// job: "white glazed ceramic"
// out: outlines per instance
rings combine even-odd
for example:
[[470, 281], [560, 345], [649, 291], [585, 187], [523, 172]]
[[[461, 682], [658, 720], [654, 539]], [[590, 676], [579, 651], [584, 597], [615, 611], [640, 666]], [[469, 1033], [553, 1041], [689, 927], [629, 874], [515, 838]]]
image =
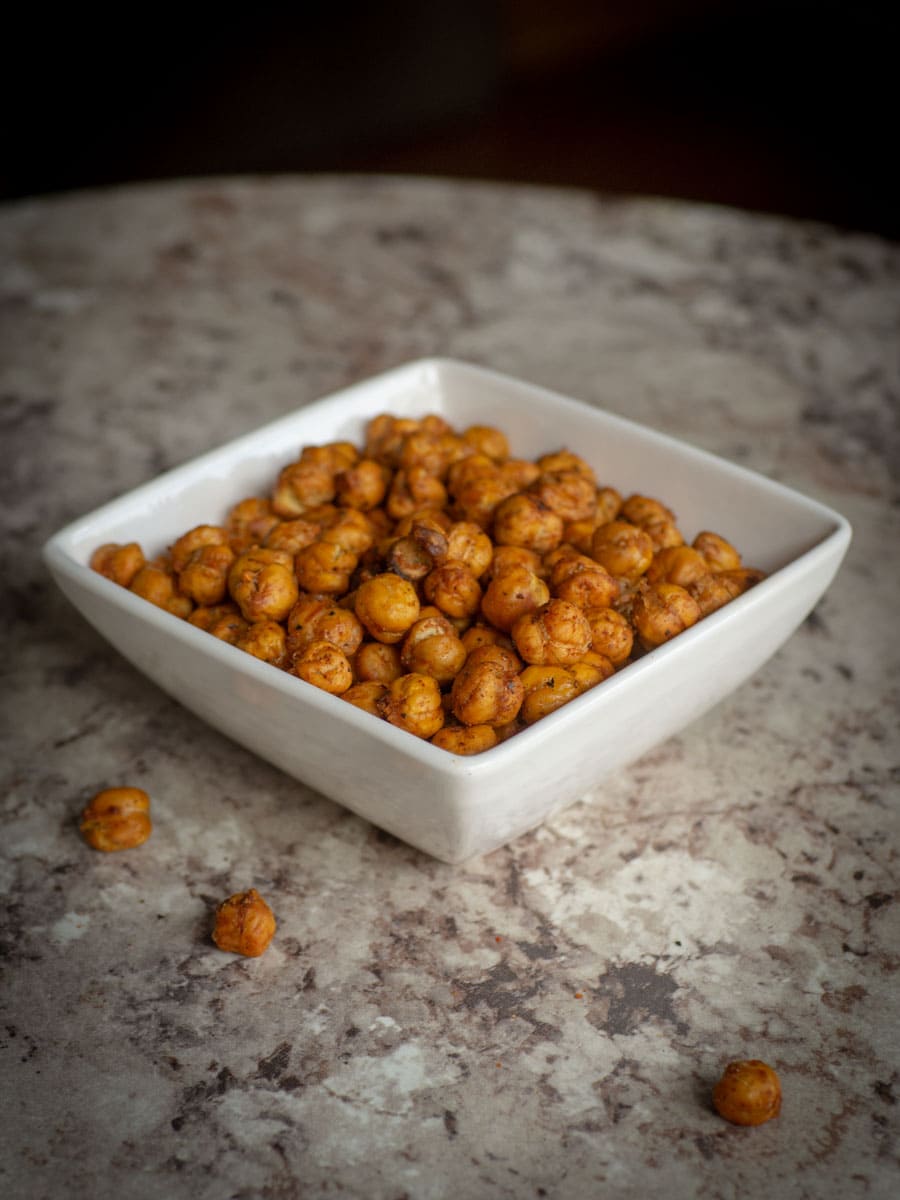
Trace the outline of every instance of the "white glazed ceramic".
[[[415, 846], [454, 864], [495, 848], [534, 827], [710, 708], [760, 667], [798, 626], [831, 582], [850, 541], [851, 529], [842, 515], [772, 481], [646, 428], [539, 388], [455, 360], [427, 359], [394, 370], [324, 399], [176, 469], [69, 525], [45, 544], [45, 559], [60, 587], [87, 619], [140, 670], [211, 725], [291, 775]], [[475, 423], [494, 423], [510, 436], [514, 455], [529, 458], [565, 446], [589, 459], [603, 484], [657, 496], [673, 508], [687, 538], [711, 527], [738, 546], [746, 563], [770, 573], [757, 587], [521, 734], [477, 757], [457, 757], [421, 741], [171, 616], [89, 569], [89, 556], [101, 543], [136, 541], [152, 556], [196, 524], [220, 522], [234, 503], [247, 496], [268, 493], [280, 467], [297, 457], [300, 446], [334, 440], [362, 441], [367, 420], [382, 411], [415, 416], [437, 411], [460, 429]]]

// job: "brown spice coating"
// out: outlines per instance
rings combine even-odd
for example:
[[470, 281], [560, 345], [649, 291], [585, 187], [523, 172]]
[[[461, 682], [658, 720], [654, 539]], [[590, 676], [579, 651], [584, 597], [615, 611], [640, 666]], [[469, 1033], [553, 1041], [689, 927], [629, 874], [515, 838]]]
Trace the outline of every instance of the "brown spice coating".
[[286, 623], [288, 651], [292, 656], [300, 652], [314, 641], [327, 641], [338, 647], [349, 658], [355, 654], [363, 639], [363, 626], [353, 611], [341, 607], [330, 597], [301, 594], [288, 615]]
[[426, 598], [448, 616], [456, 618], [472, 617], [478, 610], [482, 597], [481, 586], [471, 570], [464, 563], [448, 560], [433, 569], [424, 580], [423, 589]]
[[539, 499], [565, 522], [577, 521], [591, 518], [596, 510], [596, 488], [592, 477], [573, 471], [544, 471], [530, 486], [529, 491]]
[[591, 556], [614, 576], [633, 581], [643, 575], [652, 561], [654, 550], [652, 540], [646, 532], [636, 525], [620, 520], [616, 520], [600, 526], [595, 531], [592, 541]]
[[228, 578], [228, 591], [240, 608], [243, 616], [249, 622], [265, 619], [280, 621], [284, 619], [297, 599], [299, 592], [291, 555], [279, 550], [257, 548], [239, 556], [232, 565]]
[[362, 459], [352, 466], [338, 474], [335, 481], [337, 503], [343, 506], [364, 511], [378, 507], [386, 496], [392, 477], [390, 470], [381, 463], [373, 459]]
[[236, 554], [241, 554], [255, 546], [263, 545], [271, 532], [280, 522], [268, 499], [252, 497], [241, 501], [231, 509], [226, 524], [229, 537], [229, 543]]
[[495, 427], [480, 425], [474, 425], [467, 428], [462, 434], [462, 439], [466, 446], [474, 453], [478, 453], [498, 462], [502, 462], [508, 458], [510, 451], [508, 439], [504, 433]]
[[558, 559], [553, 565], [550, 572], [550, 585], [553, 596], [567, 601], [583, 609], [611, 606], [618, 598], [621, 589], [619, 583], [603, 566], [586, 555], [570, 554]]
[[198, 525], [177, 539], [170, 549], [169, 553], [172, 568], [177, 574], [183, 570], [194, 555], [196, 551], [207, 545], [229, 545], [229, 533], [224, 527], [209, 525]]
[[182, 619], [187, 619], [193, 608], [193, 602], [179, 591], [176, 578], [170, 569], [153, 562], [146, 562], [135, 575], [128, 589], [158, 607]]
[[386, 683], [373, 680], [365, 680], [352, 685], [348, 690], [341, 694], [342, 699], [378, 718], [383, 719], [379, 704], [380, 700], [388, 693], [388, 687]]
[[485, 531], [476, 522], [458, 521], [453, 524], [446, 536], [446, 544], [445, 557], [454, 561], [460, 562], [468, 568], [476, 579], [480, 579], [491, 566], [494, 550], [491, 540]]
[[320, 537], [321, 525], [306, 518], [296, 518], [291, 520], [277, 522], [268, 533], [261, 544], [270, 549], [277, 549], [295, 555], [302, 549], [316, 541]]
[[293, 657], [291, 669], [293, 674], [320, 689], [334, 695], [339, 695], [347, 691], [354, 681], [352, 667], [347, 657], [338, 647], [327, 641], [319, 640], [309, 644]]
[[385, 506], [388, 515], [394, 520], [398, 520], [426, 509], [442, 509], [447, 503], [448, 498], [446, 488], [441, 480], [421, 465], [414, 465], [397, 471], [392, 481]]
[[145, 842], [152, 832], [152, 825], [149, 813], [149, 797], [144, 790], [132, 787], [118, 787], [103, 790], [96, 794], [83, 811], [80, 823], [80, 831], [84, 839], [92, 848], [106, 852], [111, 852], [133, 848]]
[[356, 615], [375, 640], [391, 644], [400, 642], [408, 630], [419, 617], [420, 603], [415, 589], [411, 583], [392, 573], [383, 573], [363, 582], [357, 590], [355, 604]]
[[581, 694], [583, 689], [579, 681], [567, 667], [530, 665], [519, 676], [523, 692], [523, 699], [520, 715], [526, 724], [530, 725], [553, 712]]
[[198, 605], [210, 606], [222, 603], [227, 594], [228, 573], [236, 556], [228, 543], [204, 545], [195, 550], [177, 576], [179, 590]]
[[697, 603], [687, 590], [675, 584], [659, 583], [646, 585], [636, 594], [632, 607], [632, 622], [642, 645], [647, 649], [652, 649], [675, 637], [700, 619], [701, 613]]
[[280, 471], [271, 500], [273, 512], [286, 519], [302, 516], [307, 511], [316, 506], [329, 503], [335, 499], [335, 474], [329, 463], [311, 459], [301, 460], [288, 465]]
[[493, 522], [493, 537], [497, 544], [523, 546], [542, 555], [557, 547], [562, 541], [563, 519], [536, 496], [523, 492], [517, 492], [501, 502], [497, 507]]
[[680, 545], [661, 549], [655, 555], [646, 573], [647, 580], [652, 583], [664, 582], [676, 584], [685, 588], [709, 572], [710, 568], [704, 557], [696, 550], [688, 546]]
[[91, 555], [90, 564], [92, 569], [118, 585], [128, 588], [141, 568], [145, 565], [146, 560], [140, 545], [135, 542], [125, 544], [109, 543], [101, 546]]
[[591, 632], [591, 648], [605, 656], [616, 666], [623, 664], [629, 657], [633, 649], [634, 633], [632, 627], [628, 620], [614, 608], [606, 606], [586, 609], [585, 613]]
[[666, 521], [675, 522], [675, 514], [659, 500], [636, 493], [629, 496], [621, 503], [620, 516], [622, 520], [638, 526], [643, 526], [651, 522]]
[[300, 589], [305, 592], [338, 595], [348, 590], [351, 575], [358, 564], [358, 556], [334, 541], [327, 541], [323, 538], [298, 551], [294, 559], [296, 579]]
[[451, 683], [466, 660], [467, 652], [454, 627], [444, 615], [438, 614], [420, 617], [407, 634], [402, 646], [401, 662], [406, 672], [428, 675], [434, 678], [442, 685]]
[[388, 722], [423, 739], [431, 738], [443, 726], [445, 718], [440, 689], [436, 680], [428, 676], [412, 673], [402, 676], [391, 683], [386, 694], [378, 703], [377, 708]]
[[511, 566], [492, 579], [482, 599], [481, 611], [487, 621], [503, 632], [509, 632], [517, 619], [525, 613], [535, 610], [550, 600], [550, 591], [546, 583], [525, 566]]
[[221, 903], [217, 908], [212, 938], [219, 949], [249, 957], [258, 957], [268, 948], [276, 930], [276, 921], [272, 910], [254, 887], [247, 891], [233, 895]]
[[512, 637], [519, 655], [526, 663], [542, 665], [565, 665], [573, 663], [584, 657], [591, 645], [591, 633], [590, 626], [583, 612], [576, 606], [564, 600], [554, 598], [537, 610], [522, 615], [512, 627]]
[[357, 650], [353, 663], [355, 674], [360, 682], [373, 681], [388, 685], [404, 673], [400, 657], [400, 647], [375, 641], [365, 642]]
[[713, 1104], [719, 1114], [732, 1123], [744, 1126], [756, 1126], [778, 1116], [781, 1110], [782, 1092], [779, 1077], [773, 1069], [761, 1060], [740, 1060], [729, 1063], [713, 1092]]
[[432, 744], [457, 755], [469, 756], [480, 753], [495, 746], [498, 741], [497, 733], [490, 725], [460, 726], [445, 726], [431, 738]]
[[277, 622], [270, 620], [261, 620], [248, 625], [246, 629], [240, 632], [233, 644], [238, 648], [263, 661], [279, 667], [283, 666], [287, 658], [287, 641], [284, 627]]
[[522, 703], [524, 693], [517, 674], [518, 664], [515, 656], [497, 646], [481, 646], [472, 651], [453, 683], [451, 691], [451, 709], [457, 719], [465, 725], [503, 725], [513, 720], [517, 715]]
[[693, 548], [701, 554], [707, 563], [709, 571], [714, 572], [741, 569], [741, 556], [735, 547], [722, 536], [710, 531], [701, 531], [695, 538], [692, 544]]

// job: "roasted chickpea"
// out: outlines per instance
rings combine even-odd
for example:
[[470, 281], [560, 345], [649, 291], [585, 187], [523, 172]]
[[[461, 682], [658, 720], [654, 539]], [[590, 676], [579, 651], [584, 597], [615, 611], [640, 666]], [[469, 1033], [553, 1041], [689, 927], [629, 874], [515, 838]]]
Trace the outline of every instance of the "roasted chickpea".
[[430, 739], [433, 744], [454, 754], [468, 756], [480, 753], [495, 746], [498, 741], [497, 734], [490, 725], [478, 725], [474, 726], [456, 725], [454, 726], [445, 726]]
[[268, 499], [252, 497], [239, 502], [230, 512], [226, 524], [229, 537], [229, 543], [235, 554], [241, 554], [255, 546], [264, 545], [271, 532], [280, 522]]
[[419, 618], [406, 635], [401, 652], [401, 663], [407, 672], [429, 675], [443, 685], [451, 683], [461, 668], [466, 659], [467, 652], [455, 629], [444, 615], [438, 614]]
[[462, 433], [462, 439], [472, 452], [480, 454], [498, 462], [506, 460], [509, 456], [509, 444], [506, 435], [494, 427], [479, 425], [474, 425], [469, 427]]
[[600, 564], [589, 557], [577, 554], [571, 554], [557, 560], [551, 568], [550, 577], [551, 591], [555, 597], [569, 602], [583, 609], [611, 606], [619, 596], [620, 586], [617, 580]]
[[595, 607], [584, 610], [591, 632], [591, 649], [600, 653], [616, 666], [623, 664], [630, 656], [633, 646], [634, 633], [629, 621], [620, 613], [612, 607]]
[[742, 1126], [756, 1126], [778, 1116], [781, 1110], [782, 1094], [779, 1077], [773, 1069], [761, 1060], [740, 1060], [729, 1063], [713, 1092], [713, 1104], [719, 1114], [728, 1121]]
[[350, 508], [366, 511], [375, 508], [382, 503], [391, 482], [391, 471], [381, 463], [373, 459], [363, 459], [336, 476], [336, 497], [339, 504]]
[[240, 633], [234, 643], [238, 648], [265, 662], [281, 667], [285, 662], [287, 655], [286, 634], [282, 625], [272, 620], [262, 620], [253, 623]]
[[382, 549], [383, 564], [386, 569], [412, 582], [416, 582], [425, 578], [434, 567], [434, 559], [425, 547], [410, 534], [404, 537], [389, 539]]
[[647, 580], [652, 583], [664, 582], [676, 584], [685, 588], [709, 572], [710, 568], [704, 557], [696, 550], [685, 545], [664, 548], [656, 553], [646, 573]]
[[[230, 612], [224, 612], [218, 617], [210, 621], [205, 630], [220, 640], [232, 645], [237, 645], [238, 641], [242, 638], [250, 627], [250, 623], [245, 620], [237, 610]], [[216, 607], [224, 609], [226, 605]]]
[[421, 465], [414, 465], [408, 468], [398, 470], [394, 476], [385, 506], [388, 515], [396, 521], [426, 509], [441, 509], [446, 505], [448, 498], [446, 488], [440, 479]]
[[359, 556], [366, 552], [374, 543], [378, 535], [378, 526], [375, 519], [377, 514], [364, 513], [353, 508], [338, 508], [322, 524], [321, 540], [327, 543], [333, 544], [350, 553]]
[[302, 459], [283, 468], [278, 477], [271, 502], [274, 513], [286, 519], [302, 516], [313, 507], [329, 503], [334, 500], [336, 492], [335, 473], [330, 463], [311, 459]]
[[512, 639], [520, 656], [526, 663], [542, 665], [565, 665], [576, 662], [586, 654], [591, 644], [590, 626], [583, 612], [576, 606], [564, 600], [552, 599], [542, 607], [518, 618], [512, 628]]
[[526, 725], [531, 725], [580, 695], [583, 689], [571, 671], [562, 666], [546, 666], [532, 665], [525, 668], [518, 679], [523, 691], [523, 697], [520, 714]]
[[675, 522], [675, 514], [659, 500], [636, 493], [627, 497], [622, 503], [620, 511], [620, 519], [635, 525], [644, 526], [653, 522], [664, 521]]
[[170, 570], [156, 563], [146, 562], [135, 575], [130, 585], [129, 590], [177, 617], [185, 619], [189, 616], [193, 608], [193, 602], [178, 590], [176, 577]]
[[499, 630], [509, 632], [517, 619], [525, 613], [533, 611], [549, 601], [550, 591], [546, 583], [525, 566], [510, 566], [492, 579], [482, 599], [481, 610], [485, 618]]
[[388, 691], [388, 684], [374, 680], [366, 680], [354, 684], [346, 691], [341, 694], [340, 698], [382, 720], [382, 713], [379, 707], [379, 703]]
[[266, 619], [283, 621], [298, 598], [299, 592], [291, 555], [283, 551], [257, 548], [239, 556], [230, 569], [228, 579], [228, 591], [239, 606], [243, 617], [249, 622]]
[[541, 579], [546, 578], [547, 574], [543, 558], [534, 551], [524, 547], [512, 546], [494, 546], [492, 561], [484, 577], [490, 580], [496, 578], [511, 566], [525, 567]]
[[581, 660], [568, 666], [568, 670], [580, 692], [588, 690], [615, 674], [615, 667], [610, 660], [600, 653], [590, 649]]
[[650, 521], [641, 526], [651, 539], [655, 552], [672, 547], [678, 547], [684, 545], [684, 538], [677, 526], [672, 521], [665, 519], [658, 521]]
[[484, 645], [476, 648], [471, 652], [453, 683], [450, 702], [453, 715], [465, 725], [503, 725], [515, 719], [521, 706], [524, 693], [517, 673], [520, 666], [515, 655], [499, 646]]
[[563, 520], [537, 497], [527, 493], [519, 492], [502, 501], [498, 506], [494, 515], [493, 528], [494, 540], [499, 544], [523, 546], [544, 555], [562, 542]]
[[353, 661], [355, 674], [358, 680], [365, 682], [369, 681], [389, 684], [404, 673], [400, 658], [399, 646], [376, 642], [364, 642], [357, 651]]
[[264, 953], [270, 944], [276, 930], [276, 920], [270, 907], [254, 887], [247, 891], [233, 895], [218, 905], [212, 937], [218, 949], [248, 957], [257, 957]]
[[199, 525], [178, 538], [170, 549], [170, 559], [172, 568], [177, 574], [183, 571], [198, 549], [210, 545], [229, 545], [229, 535], [227, 530], [221, 526]]
[[319, 540], [321, 528], [319, 524], [306, 518], [296, 518], [291, 520], [277, 522], [268, 533], [262, 543], [266, 548], [280, 550], [295, 556], [300, 550]]
[[460, 458], [458, 438], [445, 431], [429, 432], [422, 428], [406, 436], [401, 446], [399, 461], [400, 469], [407, 471], [413, 468], [422, 468], [436, 478], [443, 479], [452, 463]]
[[[487, 459], [487, 467], [479, 465], [460, 477], [460, 482], [453, 488], [454, 512], [460, 519], [477, 524], [485, 529], [489, 526], [499, 505], [517, 491], [515, 482], [505, 477], [499, 467]], [[462, 462], [463, 467], [472, 460], [467, 459]]]
[[605, 523], [606, 518], [600, 521], [595, 510], [594, 514], [585, 519], [577, 521], [568, 521], [564, 523], [563, 534], [563, 545], [568, 544], [579, 553], [589, 556], [591, 551], [593, 534], [600, 523]]
[[228, 573], [236, 556], [228, 543], [203, 545], [193, 552], [185, 565], [178, 573], [178, 589], [198, 605], [209, 606], [220, 604], [227, 594]]
[[736, 570], [741, 568], [741, 556], [732, 544], [718, 534], [708, 531], [702, 531], [697, 535], [692, 544], [693, 548], [700, 553], [708, 565], [708, 571], [717, 572], [728, 570]]
[[380, 414], [372, 419], [367, 426], [365, 448], [365, 457], [376, 459], [393, 467], [399, 466], [399, 455], [405, 438], [419, 428], [419, 422], [413, 418], [399, 418], [389, 414]]
[[455, 618], [465, 618], [473, 616], [478, 610], [482, 597], [482, 588], [469, 568], [462, 563], [448, 560], [433, 569], [424, 580], [423, 587], [426, 598], [448, 616]]
[[664, 643], [694, 624], [701, 617], [700, 608], [689, 592], [674, 583], [646, 584], [636, 595], [632, 607], [632, 621], [641, 643], [645, 649], [651, 649]]
[[621, 494], [614, 488], [610, 486], [603, 486], [598, 489], [596, 501], [597, 524], [604, 524], [615, 520], [619, 515], [623, 501]]
[[360, 461], [360, 453], [350, 441], [337, 441], [318, 446], [304, 447], [301, 454], [301, 461], [325, 465], [336, 475], [351, 468]]
[[535, 463], [520, 459], [510, 458], [499, 466], [501, 479], [510, 487], [510, 493], [525, 491], [537, 479], [541, 472], [541, 468]]
[[447, 542], [445, 556], [454, 561], [463, 563], [477, 579], [484, 575], [491, 566], [494, 550], [491, 540], [482, 528], [476, 522], [460, 521], [453, 524], [446, 536]]
[[309, 593], [340, 594], [348, 589], [351, 576], [359, 561], [355, 553], [332, 541], [319, 540], [300, 550], [294, 558], [296, 579], [300, 589]]
[[212, 606], [198, 606], [187, 619], [189, 623], [205, 631], [209, 631], [213, 624], [225, 617], [236, 617], [243, 622], [238, 608], [231, 600]]
[[513, 651], [514, 647], [510, 637], [492, 626], [481, 624], [473, 624], [460, 636], [465, 649], [468, 654], [477, 647], [483, 645], [500, 645]]
[[122, 545], [111, 542], [100, 547], [91, 555], [90, 564], [91, 568], [113, 582], [126, 588], [130, 586], [138, 572], [145, 564], [145, 557], [139, 544], [134, 542]]
[[378, 703], [379, 710], [388, 722], [417, 736], [426, 739], [430, 738], [443, 726], [445, 717], [439, 684], [433, 677], [412, 673], [400, 677], [391, 683], [386, 694]]
[[591, 557], [601, 564], [611, 575], [633, 581], [642, 576], [651, 563], [654, 551], [652, 542], [648, 534], [639, 527], [624, 521], [617, 520], [600, 526], [596, 529], [592, 540]]
[[416, 590], [410, 582], [392, 573], [383, 573], [362, 583], [356, 592], [355, 613], [374, 639], [390, 644], [400, 642], [419, 616], [420, 604]]
[[326, 640], [319, 640], [311, 643], [294, 655], [291, 670], [298, 677], [331, 694], [339, 695], [346, 691], [353, 683], [352, 667], [346, 655], [336, 646]]
[[287, 616], [287, 647], [291, 655], [297, 654], [314, 641], [327, 641], [338, 647], [349, 658], [355, 654], [363, 638], [363, 627], [354, 612], [342, 607], [326, 596], [315, 596], [302, 594]]
[[559, 515], [564, 523], [591, 518], [596, 510], [596, 488], [593, 478], [574, 471], [544, 471], [530, 486], [529, 491], [550, 509]]
[[147, 840], [152, 832], [152, 825], [149, 813], [149, 797], [144, 790], [133, 787], [117, 787], [103, 790], [96, 794], [81, 815], [80, 831], [86, 842], [95, 849], [106, 852], [110, 852], [134, 848]]
[[537, 465], [542, 473], [556, 473], [577, 474], [586, 479], [596, 488], [596, 481], [594, 471], [584, 458], [568, 450], [564, 449], [556, 452], [540, 456], [537, 460]]

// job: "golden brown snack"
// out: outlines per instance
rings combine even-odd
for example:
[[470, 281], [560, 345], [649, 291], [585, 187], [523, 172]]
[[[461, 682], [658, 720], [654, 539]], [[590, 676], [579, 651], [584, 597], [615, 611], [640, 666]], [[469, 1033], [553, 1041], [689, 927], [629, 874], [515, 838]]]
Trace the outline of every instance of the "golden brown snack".
[[171, 569], [154, 562], [146, 562], [132, 579], [129, 590], [158, 607], [182, 619], [187, 619], [193, 608], [193, 602], [181, 593], [177, 585], [177, 580]]
[[682, 545], [665, 547], [657, 552], [646, 572], [646, 578], [650, 583], [668, 582], [686, 588], [703, 576], [709, 573], [710, 568], [705, 558], [695, 549]]
[[316, 541], [320, 537], [321, 525], [306, 518], [296, 518], [291, 520], [279, 521], [270, 530], [261, 543], [267, 548], [280, 550], [295, 555], [302, 549]]
[[451, 683], [466, 660], [467, 652], [454, 627], [442, 613], [421, 617], [415, 622], [404, 639], [401, 654], [401, 663], [406, 672], [428, 675], [436, 679], [442, 685]]
[[443, 554], [445, 558], [461, 563], [468, 568], [476, 579], [480, 579], [491, 566], [494, 550], [491, 540], [485, 531], [476, 522], [458, 521], [453, 524], [446, 536], [446, 548]]
[[255, 546], [263, 545], [271, 532], [280, 522], [268, 499], [252, 497], [243, 500], [233, 507], [229, 514], [226, 524], [229, 537], [229, 543], [236, 554], [241, 554]]
[[426, 598], [448, 616], [454, 618], [468, 618], [477, 613], [482, 599], [482, 589], [474, 574], [464, 563], [448, 560], [433, 569], [424, 580], [423, 589]]
[[745, 1126], [756, 1126], [778, 1116], [781, 1110], [782, 1096], [780, 1080], [775, 1070], [760, 1060], [738, 1060], [728, 1064], [713, 1092], [713, 1104], [719, 1114], [732, 1123]]
[[134, 542], [121, 545], [113, 542], [101, 546], [91, 555], [90, 564], [92, 569], [118, 585], [128, 588], [141, 568], [145, 565], [145, 557], [139, 544]]
[[351, 508], [337, 508], [321, 522], [322, 531], [320, 540], [331, 543], [352, 554], [359, 556], [369, 550], [378, 536], [380, 510], [367, 513]]
[[626, 617], [612, 607], [586, 608], [585, 613], [591, 632], [591, 649], [605, 655], [616, 667], [626, 662], [632, 652], [634, 637], [633, 629]]
[[512, 546], [494, 546], [492, 561], [484, 577], [488, 581], [496, 578], [510, 567], [525, 567], [543, 580], [548, 574], [543, 557], [534, 551], [524, 547]]
[[191, 613], [187, 619], [189, 623], [207, 632], [222, 618], [237, 618], [242, 621], [238, 607], [233, 601], [226, 601], [220, 604], [212, 606], [199, 606]]
[[326, 640], [317, 640], [307, 645], [293, 656], [291, 668], [292, 673], [322, 690], [334, 695], [340, 695], [348, 690], [354, 681], [351, 663], [345, 654], [336, 646]]
[[221, 903], [217, 909], [212, 938], [219, 949], [249, 957], [257, 957], [264, 953], [270, 944], [276, 930], [276, 921], [272, 910], [254, 887], [247, 891], [233, 895]]
[[227, 595], [228, 574], [236, 556], [227, 542], [216, 544], [204, 544], [192, 553], [184, 566], [177, 574], [179, 590], [199, 606], [211, 606], [221, 604]]
[[428, 676], [413, 673], [402, 676], [391, 683], [385, 695], [378, 702], [377, 707], [386, 720], [392, 724], [423, 739], [431, 738], [443, 726], [445, 718], [440, 689], [436, 680]]
[[358, 563], [357, 555], [334, 541], [327, 541], [323, 538], [300, 550], [294, 558], [296, 579], [300, 589], [309, 593], [323, 593], [331, 595], [339, 595], [348, 590], [350, 578]]
[[657, 521], [651, 521], [641, 526], [651, 539], [655, 552], [671, 547], [676, 547], [684, 545], [684, 538], [677, 526], [670, 520], [664, 519]]
[[708, 564], [708, 571], [717, 572], [740, 569], [742, 565], [740, 554], [733, 545], [720, 535], [710, 531], [701, 531], [695, 538], [692, 544], [693, 548], [700, 553]]
[[299, 591], [293, 568], [293, 557], [284, 551], [261, 548], [255, 548], [239, 556], [230, 569], [228, 579], [228, 591], [240, 608], [244, 618], [249, 622], [266, 619], [281, 621], [285, 619], [298, 597]]
[[596, 488], [592, 472], [589, 476], [574, 470], [564, 470], [550, 471], [545, 470], [529, 487], [529, 492], [534, 495], [565, 522], [571, 522], [592, 518], [596, 510]]
[[495, 746], [498, 742], [497, 732], [489, 725], [479, 725], [473, 726], [456, 725], [445, 726], [431, 738], [432, 744], [455, 754], [468, 756], [480, 753]]
[[546, 583], [525, 566], [510, 566], [492, 579], [482, 599], [481, 611], [487, 621], [503, 632], [509, 632], [518, 618], [528, 612], [533, 611], [549, 601], [550, 591]]
[[414, 418], [402, 418], [389, 414], [380, 414], [370, 420], [367, 427], [364, 452], [366, 457], [373, 458], [393, 467], [399, 466], [399, 458], [404, 439], [419, 428], [419, 421]]
[[524, 693], [518, 674], [521, 665], [514, 654], [500, 646], [484, 645], [473, 649], [454, 681], [451, 691], [451, 708], [455, 717], [465, 725], [503, 725], [515, 719], [521, 707]]
[[236, 647], [263, 661], [282, 668], [287, 658], [287, 641], [284, 626], [272, 620], [261, 620], [251, 624], [239, 632], [233, 643]]
[[388, 684], [373, 680], [368, 680], [355, 683], [346, 691], [341, 694], [342, 699], [382, 720], [382, 713], [379, 707], [379, 703], [388, 691]]
[[339, 505], [364, 511], [378, 507], [385, 498], [392, 478], [391, 471], [383, 464], [373, 459], [362, 459], [336, 476], [336, 498]]
[[288, 615], [286, 623], [288, 652], [293, 656], [315, 641], [327, 641], [338, 647], [349, 659], [355, 654], [363, 640], [363, 626], [353, 611], [342, 607], [327, 596], [301, 594]]
[[404, 673], [400, 658], [400, 648], [396, 645], [390, 645], [380, 642], [363, 642], [357, 651], [353, 663], [356, 677], [360, 682], [375, 681], [388, 685]]
[[512, 628], [512, 637], [519, 655], [526, 663], [540, 665], [566, 665], [576, 662], [584, 657], [591, 645], [591, 628], [582, 610], [565, 600], [553, 599], [543, 606], [518, 618]]
[[355, 605], [356, 615], [375, 640], [391, 644], [400, 642], [419, 616], [420, 602], [415, 589], [411, 583], [392, 573], [382, 573], [362, 583], [356, 592]]
[[144, 790], [133, 787], [119, 787], [103, 790], [96, 794], [81, 815], [80, 831], [86, 842], [95, 849], [106, 852], [110, 852], [134, 848], [147, 840], [152, 832], [152, 825], [149, 813], [149, 797]]
[[611, 575], [634, 581], [644, 574], [652, 561], [654, 549], [650, 536], [640, 527], [622, 520], [616, 520], [596, 528], [592, 541], [591, 556], [604, 567]]
[[536, 496], [523, 492], [517, 492], [501, 502], [496, 508], [493, 521], [493, 537], [497, 544], [521, 546], [543, 555], [557, 547], [562, 541], [563, 519]]
[[566, 667], [532, 665], [525, 668], [519, 678], [523, 691], [523, 698], [520, 715], [527, 725], [531, 725], [564, 705], [582, 693], [584, 689], [579, 679]]
[[171, 565], [176, 574], [182, 572], [198, 550], [206, 546], [213, 545], [230, 546], [229, 532], [224, 527], [200, 524], [179, 537], [171, 547], [169, 552]]
[[299, 517], [314, 507], [332, 502], [336, 494], [335, 474], [330, 461], [307, 457], [283, 467], [278, 477], [271, 501], [273, 512], [284, 519]]
[[501, 463], [509, 457], [509, 444], [506, 435], [495, 427], [480, 425], [474, 425], [467, 428], [462, 434], [462, 440], [472, 453], [480, 454]]
[[596, 479], [593, 469], [584, 458], [566, 449], [540, 456], [536, 461], [541, 472], [548, 473], [558, 473], [577, 474], [588, 480], [596, 488]]
[[[555, 560], [550, 569], [550, 585], [553, 596], [567, 601], [583, 609], [612, 606], [618, 598], [621, 590], [619, 582], [602, 565], [591, 558], [573, 551]], [[546, 556], [546, 563], [551, 556]]]
[[636, 595], [632, 607], [632, 622], [642, 645], [647, 649], [651, 649], [668, 641], [696, 623], [702, 617], [699, 605], [687, 590], [675, 584], [659, 583], [643, 586]]
[[642, 526], [661, 521], [675, 522], [675, 514], [659, 500], [636, 493], [630, 495], [622, 502], [620, 510], [620, 519], [635, 525]]

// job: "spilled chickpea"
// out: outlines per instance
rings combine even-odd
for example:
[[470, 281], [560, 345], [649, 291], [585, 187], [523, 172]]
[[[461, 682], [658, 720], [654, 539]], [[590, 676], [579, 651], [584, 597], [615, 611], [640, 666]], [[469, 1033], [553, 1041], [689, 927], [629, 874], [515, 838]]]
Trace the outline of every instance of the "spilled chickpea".
[[369, 422], [362, 447], [344, 441], [300, 448], [297, 459], [282, 468], [267, 494], [241, 499], [219, 525], [201, 524], [183, 533], [166, 552], [148, 560], [137, 542], [97, 548], [90, 565], [105, 577], [214, 636], [453, 754], [478, 754], [523, 730], [738, 597], [764, 577], [743, 564], [739, 550], [719, 533], [702, 529], [689, 545], [671, 509], [660, 499], [636, 493], [626, 496], [598, 478], [588, 461], [564, 447], [527, 462], [514, 456], [503, 431], [482, 424], [458, 431], [436, 413], [418, 419], [381, 413]]

